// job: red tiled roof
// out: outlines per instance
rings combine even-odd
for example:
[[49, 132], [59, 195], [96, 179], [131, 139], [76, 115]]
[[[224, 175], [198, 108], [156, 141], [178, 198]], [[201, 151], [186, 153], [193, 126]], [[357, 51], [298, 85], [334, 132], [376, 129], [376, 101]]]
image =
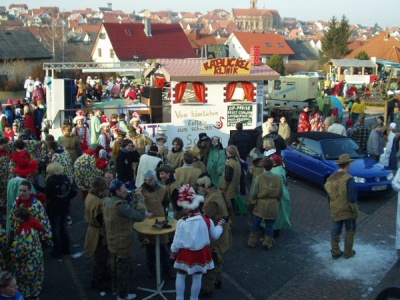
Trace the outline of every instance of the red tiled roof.
[[251, 8], [247, 9], [232, 9], [233, 14], [236, 16], [256, 16], [273, 15], [270, 10], [264, 9]]
[[196, 39], [196, 32], [195, 30], [188, 34], [187, 35], [187, 36], [191, 44], [194, 49], [202, 47], [206, 45], [215, 44], [217, 44], [216, 39], [214, 35], [206, 34], [198, 34], [198, 39]]
[[[151, 32], [152, 36], [146, 36], [144, 29], [144, 24], [140, 23], [119, 24], [113, 23], [103, 23], [109, 37], [115, 53], [120, 60], [132, 60], [136, 54], [142, 60], [146, 59], [167, 58], [194, 58], [196, 55], [185, 34], [179, 24], [151, 24]], [[131, 35], [127, 34], [127, 30], [132, 31]]]
[[383, 32], [374, 38], [368, 41], [363, 45], [355, 49], [348, 55], [344, 58], [353, 58], [361, 51], [365, 51], [369, 57], [375, 57], [379, 60], [392, 60], [393, 62], [400, 63], [400, 58], [398, 54], [400, 47], [400, 41], [395, 38], [390, 36], [387, 31]]
[[85, 14], [88, 15], [86, 14], [90, 14], [92, 13], [92, 9], [90, 8], [88, 8], [84, 10], [72, 10], [71, 13], [74, 14], [83, 14], [81, 15]]
[[201, 75], [201, 65], [207, 60], [203, 59], [159, 59], [156, 61], [160, 64], [167, 81], [194, 81], [196, 80], [205, 82], [228, 81], [240, 81], [269, 80], [279, 79], [279, 74], [265, 64], [258, 66], [252, 66], [250, 74], [236, 75]]
[[83, 32], [99, 32], [101, 27], [101, 23], [97, 24], [81, 24], [79, 25]]
[[[274, 55], [272, 54], [289, 55], [294, 54], [294, 52], [286, 42], [284, 38], [281, 35], [273, 33], [263, 33], [241, 32], [234, 32], [234, 34], [248, 54], [250, 53], [251, 47], [254, 46], [260, 46], [260, 53], [263, 55]], [[268, 42], [272, 47], [266, 46]], [[279, 42], [282, 46], [278, 45]]]

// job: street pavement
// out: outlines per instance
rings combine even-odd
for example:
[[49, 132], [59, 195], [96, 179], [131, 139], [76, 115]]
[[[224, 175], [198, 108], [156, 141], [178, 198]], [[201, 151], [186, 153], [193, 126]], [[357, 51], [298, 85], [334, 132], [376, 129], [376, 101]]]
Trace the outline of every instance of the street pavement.
[[[355, 246], [356, 256], [349, 259], [332, 260], [330, 254], [330, 232], [331, 220], [324, 192], [321, 188], [300, 180], [289, 179], [289, 185], [292, 202], [292, 228], [282, 230], [281, 236], [276, 240], [275, 247], [269, 251], [262, 250], [261, 241], [255, 249], [248, 249], [246, 243], [248, 235], [247, 216], [237, 216], [234, 223], [233, 238], [233, 246], [224, 256], [224, 277], [222, 289], [214, 291], [213, 299], [250, 299], [373, 299], [379, 291], [388, 286], [400, 286], [399, 267], [394, 246], [397, 199], [397, 192], [361, 200]], [[80, 257], [65, 257], [61, 260], [52, 259], [47, 250], [45, 256], [45, 280], [41, 300], [60, 299], [116, 299], [108, 290], [101, 296], [101, 291], [90, 289], [91, 260], [81, 255], [87, 226], [83, 220], [83, 200], [78, 196], [72, 203], [74, 224], [69, 227], [72, 241], [72, 252]], [[135, 246], [135, 267], [137, 287], [155, 288], [155, 279], [148, 278], [145, 262], [145, 249]], [[149, 293], [137, 290], [138, 300], [147, 297]], [[164, 289], [174, 289], [174, 282], [166, 280]], [[166, 299], [175, 299], [175, 294], [166, 294]], [[190, 290], [190, 278], [186, 286]], [[153, 299], [162, 299], [160, 296]]]

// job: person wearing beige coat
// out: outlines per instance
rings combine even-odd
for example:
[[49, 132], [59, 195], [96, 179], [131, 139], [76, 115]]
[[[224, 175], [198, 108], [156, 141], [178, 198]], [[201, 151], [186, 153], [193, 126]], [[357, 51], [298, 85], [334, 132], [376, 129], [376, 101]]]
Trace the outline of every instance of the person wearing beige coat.
[[268, 157], [263, 159], [264, 165], [264, 172], [258, 175], [253, 181], [250, 192], [254, 202], [255, 203], [253, 212], [254, 216], [250, 234], [248, 241], [248, 245], [251, 249], [255, 247], [258, 239], [258, 233], [260, 229], [260, 224], [264, 219], [266, 224], [265, 232], [265, 236], [262, 243], [263, 249], [268, 250], [272, 249], [273, 245], [273, 226], [278, 215], [280, 200], [283, 194], [282, 183], [280, 176], [272, 173], [271, 170], [273, 167], [273, 161]]
[[84, 249], [84, 254], [89, 257], [94, 257], [91, 284], [92, 288], [104, 288], [104, 281], [111, 276], [110, 272], [110, 268], [108, 265], [109, 253], [106, 241], [106, 234], [103, 216], [103, 197], [108, 194], [106, 179], [102, 177], [96, 177], [93, 182], [93, 185], [85, 200], [84, 220], [89, 224], [86, 234]]

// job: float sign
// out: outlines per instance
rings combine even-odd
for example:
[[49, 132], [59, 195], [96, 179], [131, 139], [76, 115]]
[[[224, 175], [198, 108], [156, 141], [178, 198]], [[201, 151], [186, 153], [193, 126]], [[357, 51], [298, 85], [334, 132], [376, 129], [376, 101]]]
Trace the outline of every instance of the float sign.
[[252, 124], [253, 105], [246, 105], [243, 104], [239, 105], [231, 105], [227, 107], [227, 126], [230, 127], [235, 127], [235, 125], [239, 122], [243, 123], [244, 126], [251, 126]]

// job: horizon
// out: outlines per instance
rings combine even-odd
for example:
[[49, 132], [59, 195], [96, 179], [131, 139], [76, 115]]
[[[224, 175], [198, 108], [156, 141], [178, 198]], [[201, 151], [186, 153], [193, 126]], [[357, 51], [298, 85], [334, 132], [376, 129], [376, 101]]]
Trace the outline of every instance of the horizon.
[[[373, 7], [377, 5], [375, 0], [363, 0], [362, 7], [358, 1], [336, 0], [333, 6], [328, 9], [323, 8], [320, 0], [305, 0], [301, 1], [287, 0], [275, 0], [267, 1], [258, 1], [258, 8], [261, 9], [277, 10], [281, 17], [294, 18], [300, 21], [316, 21], [320, 20], [328, 22], [335, 16], [339, 21], [343, 15], [349, 20], [349, 24], [359, 24], [363, 26], [372, 27], [377, 24], [384, 29], [388, 27], [399, 27], [400, 25], [395, 25], [398, 21], [397, 12], [394, 8], [385, 10], [385, 14], [374, 14]], [[107, 3], [112, 3], [112, 10], [120, 10], [127, 13], [137, 13], [145, 9], [153, 11], [169, 10], [177, 12], [194, 12], [198, 11], [204, 13], [217, 9], [223, 9], [231, 13], [233, 8], [250, 8], [250, 0], [231, 0], [228, 7], [225, 0], [203, 1], [170, 0], [169, 2], [157, 0], [147, 0], [144, 7], [143, 1], [139, 4], [129, 1], [106, 1], [102, 2], [91, 0], [86, 0], [82, 5], [82, 1], [70, 0], [66, 3], [64, 2], [60, 5], [55, 5], [48, 0], [35, 0], [33, 5], [28, 1], [21, 1], [3, 0], [3, 5], [8, 11], [9, 4], [27, 4], [29, 9], [50, 6], [58, 6], [61, 12], [90, 8], [95, 10], [99, 7], [107, 7]], [[386, 7], [390, 8], [397, 3], [396, 0], [383, 0], [379, 2], [379, 7]], [[368, 12], [375, 18], [371, 22]]]

